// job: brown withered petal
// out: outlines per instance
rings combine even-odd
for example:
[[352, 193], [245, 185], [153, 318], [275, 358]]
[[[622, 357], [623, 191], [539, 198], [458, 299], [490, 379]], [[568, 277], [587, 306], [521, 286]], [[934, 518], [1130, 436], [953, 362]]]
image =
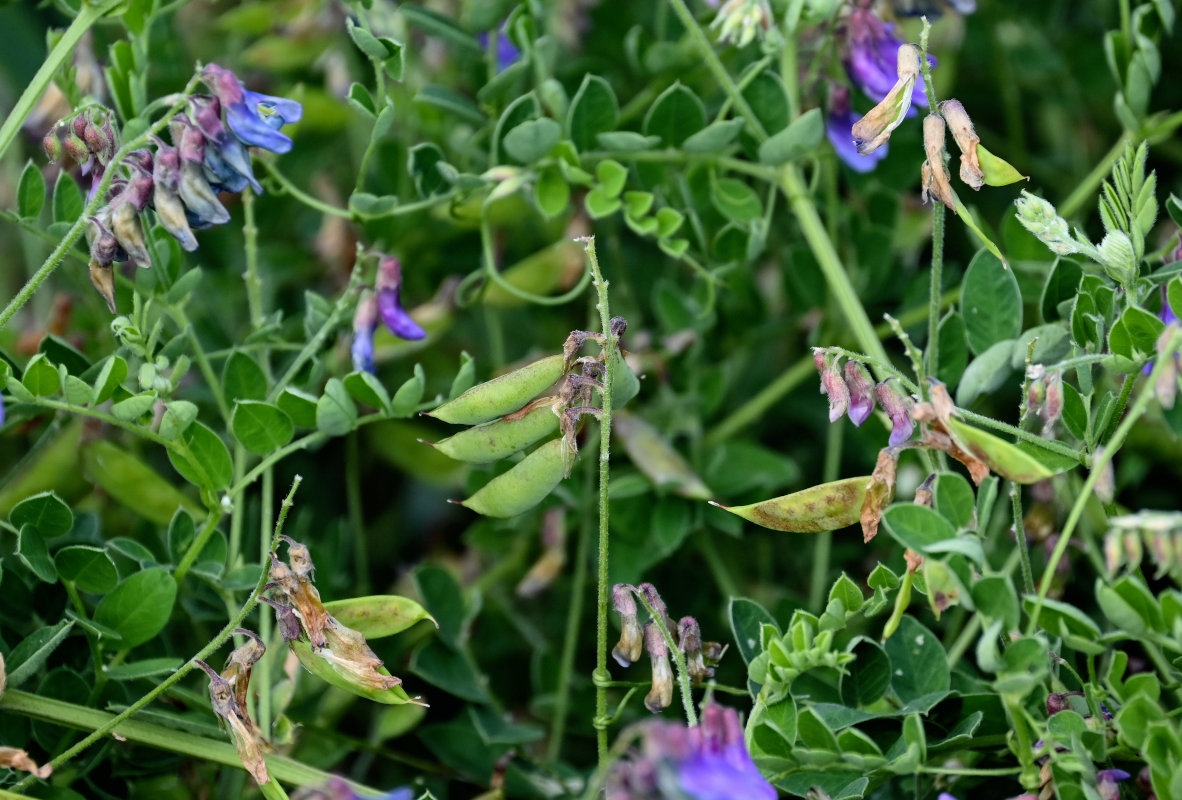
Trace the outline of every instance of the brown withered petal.
[[924, 558], [921, 554], [909, 548], [905, 550], [905, 560], [908, 572], [914, 573], [921, 568], [924, 562]]
[[384, 664], [369, 647], [362, 634], [343, 625], [330, 615], [325, 631], [328, 646], [321, 648], [313, 648], [314, 653], [327, 661], [336, 672], [369, 688], [379, 690], [389, 689], [401, 684], [401, 678], [381, 674], [377, 669]]
[[249, 637], [246, 643], [232, 651], [223, 670], [220, 674], [233, 687], [234, 698], [240, 709], [246, 709], [249, 684], [253, 665], [259, 661], [266, 652], [266, 647], [259, 636], [251, 631], [239, 628], [235, 632]]
[[285, 535], [279, 537], [288, 543], [288, 562], [296, 576], [301, 580], [309, 580], [314, 579], [315, 566], [310, 556], [309, 548]]
[[905, 44], [899, 48], [897, 58], [897, 82], [879, 104], [853, 125], [851, 131], [859, 155], [867, 155], [886, 143], [894, 129], [902, 122], [911, 106], [913, 88], [919, 74], [920, 66], [919, 52], [914, 46]]
[[960, 175], [961, 180], [975, 190], [979, 190], [986, 180], [980, 165], [977, 148], [980, 141], [971, 120], [958, 100], [950, 99], [941, 103], [939, 108], [962, 154], [961, 158]]
[[893, 499], [895, 489], [898, 454], [891, 448], [883, 448], [879, 453], [875, 469], [872, 474], [860, 512], [860, 522], [865, 542], [870, 542], [877, 534], [883, 512]]
[[929, 114], [924, 120], [923, 126], [926, 160], [921, 167], [922, 187], [922, 200], [927, 203], [930, 198], [934, 198], [956, 213], [956, 205], [944, 157], [945, 121], [939, 114]]
[[53, 768], [47, 764], [40, 767], [29, 756], [25, 750], [4, 746], [0, 746], [0, 767], [13, 769], [31, 773], [37, 777], [43, 779], [50, 777]]
[[257, 726], [252, 722], [248, 725], [245, 720], [249, 718], [244, 710], [240, 707], [235, 699], [232, 685], [202, 661], [198, 660], [194, 662], [205, 671], [210, 679], [209, 692], [213, 711], [225, 722], [242, 763], [259, 785], [269, 782], [270, 778], [263, 758], [261, 745], [254, 735]]
[[288, 565], [278, 560], [276, 555], [272, 553], [272, 564], [269, 577], [277, 584], [285, 599], [293, 608], [295, 615], [299, 618], [310, 643], [315, 647], [326, 647], [325, 628], [328, 623], [330, 616], [320, 600], [319, 593], [309, 581], [299, 579]]
[[970, 453], [959, 446], [943, 428], [937, 431], [934, 427], [924, 431], [921, 441], [923, 445], [946, 453], [963, 464], [969, 472], [974, 485], [979, 485], [989, 473], [989, 467]]
[[260, 601], [272, 606], [275, 611], [277, 624], [282, 637], [285, 641], [289, 642], [299, 639], [303, 634], [302, 626], [292, 607], [266, 597], [259, 597]]
[[111, 313], [116, 314], [114, 269], [110, 264], [102, 265], [92, 259], [89, 266], [89, 274], [92, 284], [96, 290], [105, 301]]

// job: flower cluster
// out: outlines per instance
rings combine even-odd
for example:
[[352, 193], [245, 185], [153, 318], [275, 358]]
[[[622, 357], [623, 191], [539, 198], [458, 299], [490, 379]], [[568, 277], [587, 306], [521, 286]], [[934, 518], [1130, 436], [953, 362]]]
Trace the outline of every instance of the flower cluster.
[[401, 306], [400, 295], [402, 278], [400, 262], [394, 257], [382, 255], [379, 261], [373, 291], [366, 290], [360, 298], [355, 313], [353, 327], [354, 334], [351, 350], [354, 370], [375, 372], [373, 338], [379, 318], [393, 335], [406, 340], [419, 340], [425, 338], [426, 333]]
[[[773, 16], [767, 0], [725, 0], [710, 27], [718, 30], [720, 43], [732, 42], [738, 47], [745, 47], [758, 37], [762, 38], [772, 28]], [[711, 5], [718, 6], [720, 0], [712, 0]]]
[[105, 204], [89, 220], [90, 278], [111, 309], [115, 311], [113, 264], [127, 260], [144, 269], [152, 264], [141, 217], [150, 205], [160, 223], [188, 252], [198, 248], [193, 231], [228, 222], [231, 217], [217, 196], [221, 192], [239, 192], [249, 186], [259, 193], [262, 189], [253, 175], [248, 147], [257, 146], [280, 154], [290, 151], [293, 141], [278, 129], [301, 118], [303, 109], [297, 101], [250, 92], [232, 72], [210, 63], [200, 75], [213, 94], [189, 96], [186, 111], [168, 120], [171, 145], [154, 136], [155, 151], [145, 148], [132, 151], [117, 164], [111, 164], [118, 142], [107, 112], [88, 111], [57, 125], [43, 143], [51, 162], [65, 154], [82, 165], [83, 174], [92, 174], [92, 193], [97, 190], [106, 168], [120, 169], [120, 174], [111, 181]]
[[[684, 617], [675, 624], [668, 615], [664, 602], [651, 582], [638, 585], [616, 584], [612, 591], [614, 609], [621, 615], [621, 638], [612, 651], [613, 658], [624, 668], [639, 660], [643, 651], [648, 653], [652, 663], [652, 686], [645, 699], [645, 705], [652, 713], [658, 713], [672, 703], [674, 679], [667, 642], [661, 628], [668, 632], [685, 656], [687, 673], [696, 685], [715, 674], [712, 666], [721, 658], [724, 649], [719, 643], [702, 641], [699, 625], [693, 617]], [[636, 601], [641, 596], [655, 616], [641, 627]], [[656, 623], [658, 617], [663, 625]]]
[[728, 800], [735, 797], [750, 800], [774, 800], [778, 793], [763, 777], [749, 755], [744, 740], [742, 725], [736, 710], [709, 702], [702, 708], [702, 723], [691, 728], [677, 723], [648, 722], [644, 728], [642, 754], [618, 761], [608, 778], [605, 797], [610, 800]]
[[894, 447], [906, 442], [913, 434], [915, 425], [911, 409], [911, 398], [899, 389], [897, 379], [891, 378], [876, 385], [863, 363], [851, 359], [846, 361], [842, 370], [841, 356], [832, 350], [825, 348], [814, 348], [814, 361], [821, 378], [821, 393], [828, 396], [830, 405], [829, 422], [835, 422], [845, 414], [858, 427], [869, 418], [878, 401], [893, 426], [888, 445]]

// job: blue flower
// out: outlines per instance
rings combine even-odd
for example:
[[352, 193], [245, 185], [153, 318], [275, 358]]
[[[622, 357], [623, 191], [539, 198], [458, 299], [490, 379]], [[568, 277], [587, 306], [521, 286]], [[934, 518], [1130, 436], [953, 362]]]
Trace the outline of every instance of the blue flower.
[[401, 270], [399, 260], [389, 256], [382, 256], [379, 263], [375, 286], [377, 293], [377, 307], [379, 316], [391, 333], [400, 338], [410, 340], [418, 340], [426, 337], [426, 333], [410, 316], [402, 307], [400, 302]]
[[[508, 34], [506, 21], [499, 29], [497, 36], [496, 63], [497, 73], [503, 72], [521, 57], [521, 52], [514, 44]], [[490, 34], [486, 32], [478, 35], [478, 39], [482, 47], [487, 48]]]
[[209, 64], [202, 70], [202, 78], [220, 102], [226, 114], [226, 122], [233, 134], [246, 145], [260, 147], [281, 154], [290, 151], [293, 141], [279, 130], [284, 124], [298, 122], [302, 116], [302, 107], [300, 103], [284, 98], [266, 95], [246, 90], [240, 80], [231, 72], [215, 64]]
[[365, 291], [359, 301], [355, 313], [353, 327], [354, 332], [351, 352], [354, 370], [375, 373], [373, 335], [376, 327], [377, 313], [377, 303], [374, 296], [371, 292]]
[[[850, 14], [848, 26], [849, 34], [849, 52], [846, 67], [851, 80], [877, 103], [882, 101], [895, 85], [898, 77], [898, 49], [903, 43], [892, 34], [893, 25], [884, 22], [868, 9], [856, 9]], [[912, 106], [928, 106], [923, 80], [916, 80], [912, 94]], [[929, 55], [929, 65], [936, 67], [936, 59]], [[914, 116], [916, 112], [914, 107], [907, 112], [907, 116]]]
[[653, 722], [646, 728], [642, 756], [618, 762], [608, 781], [606, 796], [609, 800], [728, 800], [735, 797], [750, 800], [776, 800], [777, 792], [762, 776], [746, 749], [742, 727], [736, 710], [710, 703], [703, 708], [701, 724], [693, 729], [674, 723]]
[[249, 153], [245, 145], [228, 130], [222, 122], [221, 105], [217, 98], [205, 95], [197, 95], [190, 98], [193, 122], [200, 129], [206, 140], [204, 167], [210, 182], [222, 190], [234, 193], [240, 192], [249, 184], [257, 194], [261, 194], [262, 188], [254, 177]]

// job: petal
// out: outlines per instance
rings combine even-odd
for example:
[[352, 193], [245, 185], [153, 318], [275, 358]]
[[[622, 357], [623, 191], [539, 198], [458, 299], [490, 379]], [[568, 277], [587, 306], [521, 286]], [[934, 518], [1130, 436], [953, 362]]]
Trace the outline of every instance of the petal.
[[852, 111], [844, 114], [828, 116], [826, 127], [826, 133], [838, 156], [844, 163], [856, 172], [865, 173], [873, 170], [879, 161], [888, 154], [888, 146], [884, 145], [865, 156], [859, 155], [853, 138], [850, 131], [857, 118]]
[[356, 331], [352, 343], [351, 352], [354, 370], [375, 373], [374, 357], [373, 328]]
[[299, 102], [281, 97], [267, 95], [250, 91], [244, 90], [244, 102], [248, 107], [261, 108], [260, 117], [277, 119], [277, 122], [269, 122], [275, 129], [283, 124], [299, 122], [302, 117], [302, 106]]
[[377, 293], [379, 313], [386, 327], [397, 337], [409, 340], [417, 340], [425, 338], [426, 333], [409, 315], [400, 305], [398, 290], [383, 289]]
[[239, 103], [226, 106], [227, 123], [236, 137], [246, 145], [261, 147], [275, 153], [288, 153], [292, 147], [292, 140], [287, 136], [277, 131], [255, 111], [244, 104]]

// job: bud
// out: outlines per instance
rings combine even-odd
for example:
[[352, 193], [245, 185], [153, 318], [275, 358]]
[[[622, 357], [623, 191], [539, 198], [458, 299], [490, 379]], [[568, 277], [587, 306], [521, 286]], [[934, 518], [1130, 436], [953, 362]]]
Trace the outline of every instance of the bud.
[[[1166, 352], [1168, 346], [1174, 335], [1178, 330], [1177, 322], [1170, 322], [1163, 331], [1157, 340], [1155, 349], [1158, 359], [1169, 359], [1159, 370], [1154, 385], [1153, 390], [1157, 399], [1164, 409], [1173, 409], [1177, 395], [1180, 373], [1182, 369], [1182, 356], [1178, 352], [1170, 353]], [[1170, 307], [1163, 301], [1163, 312]]]
[[93, 286], [105, 301], [111, 313], [116, 314], [114, 270], [110, 263], [102, 264], [91, 258], [89, 266], [89, 276]]
[[673, 622], [668, 614], [666, 605], [658, 593], [653, 584], [645, 582], [639, 585], [636, 589], [643, 594], [648, 604], [652, 609], [655, 617], [659, 617], [664, 624], [666, 629], [671, 631], [675, 628]]
[[945, 119], [937, 114], [929, 114], [923, 121], [924, 143], [926, 159], [921, 168], [922, 186], [922, 199], [925, 203], [934, 198], [956, 213], [956, 204], [944, 158]]
[[975, 190], [979, 190], [985, 182], [985, 177], [979, 162], [977, 148], [980, 140], [969, 117], [960, 101], [952, 99], [940, 103], [940, 110], [962, 154], [961, 158], [960, 175], [961, 180]]
[[710, 27], [719, 29], [719, 43], [733, 42], [736, 47], [745, 47], [758, 36], [762, 38], [771, 27], [772, 21], [772, 12], [767, 0], [725, 0]]
[[160, 223], [180, 244], [183, 249], [190, 252], [197, 249], [198, 244], [190, 228], [185, 210], [178, 191], [180, 163], [179, 154], [176, 149], [159, 142], [153, 168], [153, 204]]
[[65, 135], [63, 137], [63, 146], [66, 153], [73, 161], [80, 165], [85, 165], [90, 157], [90, 152], [86, 143], [82, 137], [77, 135], [72, 127], [67, 126]]
[[674, 681], [667, 646], [660, 630], [654, 622], [648, 621], [644, 628], [644, 647], [650, 656], [652, 667], [652, 685], [644, 701], [646, 708], [653, 713], [658, 713], [672, 704]]
[[867, 368], [859, 362], [850, 360], [845, 363], [845, 382], [850, 400], [848, 415], [855, 426], [859, 426], [869, 418], [875, 407], [875, 401], [874, 382]]
[[625, 584], [616, 584], [612, 590], [613, 603], [615, 610], [621, 615], [621, 633], [620, 640], [613, 649], [612, 655], [621, 667], [626, 667], [639, 660], [643, 646], [643, 634], [638, 618], [638, 612], [633, 593], [635, 587]]
[[1140, 531], [1127, 531], [1123, 534], [1122, 541], [1126, 567], [1130, 570], [1135, 570], [1140, 567], [1144, 553], [1142, 540]]
[[1114, 230], [1105, 235], [1098, 248], [1101, 263], [1109, 277], [1123, 285], [1131, 282], [1136, 278], [1138, 269], [1137, 260], [1132, 243], [1128, 235], [1122, 231]]
[[1048, 716], [1052, 716], [1062, 711], [1071, 709], [1066, 693], [1052, 693], [1047, 696], [1045, 703]]
[[117, 200], [112, 209], [112, 230], [118, 243], [127, 253], [129, 258], [138, 268], [151, 268], [151, 259], [147, 246], [139, 214], [133, 202], [127, 200], [121, 202]]
[[49, 162], [54, 163], [61, 159], [64, 152], [64, 147], [62, 142], [58, 135], [56, 127], [44, 136], [42, 144], [44, 151]]
[[1110, 530], [1105, 536], [1104, 543], [1104, 553], [1106, 572], [1112, 577], [1120, 567], [1123, 560], [1122, 534], [1114, 530]]
[[903, 121], [911, 107], [913, 89], [920, 71], [920, 53], [913, 45], [905, 44], [899, 47], [897, 55], [897, 82], [883, 100], [860, 120], [853, 125], [851, 131], [859, 155], [867, 155], [886, 143], [894, 129]]
[[821, 393], [828, 396], [830, 405], [829, 419], [831, 423], [836, 421], [848, 411], [850, 404], [850, 393], [842, 377], [837, 364], [838, 360], [833, 354], [820, 348], [814, 348], [814, 362], [820, 371], [821, 383]]
[[1156, 567], [1154, 578], [1159, 579], [1173, 568], [1175, 561], [1175, 556], [1173, 544], [1173, 538], [1169, 532], [1162, 530], [1146, 531], [1146, 537], [1153, 561]]
[[687, 673], [695, 685], [700, 685], [704, 680], [713, 676], [715, 670], [705, 665], [703, 647], [699, 625], [693, 617], [682, 617], [677, 626], [679, 647], [685, 654]]
[[1069, 231], [1067, 220], [1057, 214], [1055, 207], [1049, 202], [1022, 189], [1020, 198], [1015, 201], [1018, 221], [1030, 232], [1052, 251], [1058, 255], [1081, 253], [1100, 261], [1100, 253], [1091, 243], [1077, 234], [1074, 238]]
[[[1114, 499], [1115, 483], [1114, 471], [1111, 459], [1104, 462], [1094, 486], [1094, 491], [1098, 499], [1105, 504], [1111, 503]], [[1104, 447], [1097, 447], [1093, 455], [1094, 461], [1102, 460], [1104, 453]]]
[[113, 129], [110, 122], [109, 114], [103, 114], [101, 123], [96, 122], [94, 110], [86, 114], [86, 123], [82, 133], [82, 137], [90, 151], [102, 165], [106, 165], [114, 154], [116, 150], [116, 146]]
[[1062, 373], [1058, 370], [1047, 375], [1045, 387], [1045, 402], [1039, 410], [1039, 415], [1044, 424], [1042, 432], [1043, 437], [1050, 437], [1054, 424], [1061, 416], [1063, 408], [1063, 392]]
[[889, 440], [889, 445], [893, 447], [906, 442], [913, 434], [915, 425], [910, 412], [910, 400], [897, 387], [897, 380], [892, 377], [875, 387], [879, 402], [892, 424], [892, 430]]

